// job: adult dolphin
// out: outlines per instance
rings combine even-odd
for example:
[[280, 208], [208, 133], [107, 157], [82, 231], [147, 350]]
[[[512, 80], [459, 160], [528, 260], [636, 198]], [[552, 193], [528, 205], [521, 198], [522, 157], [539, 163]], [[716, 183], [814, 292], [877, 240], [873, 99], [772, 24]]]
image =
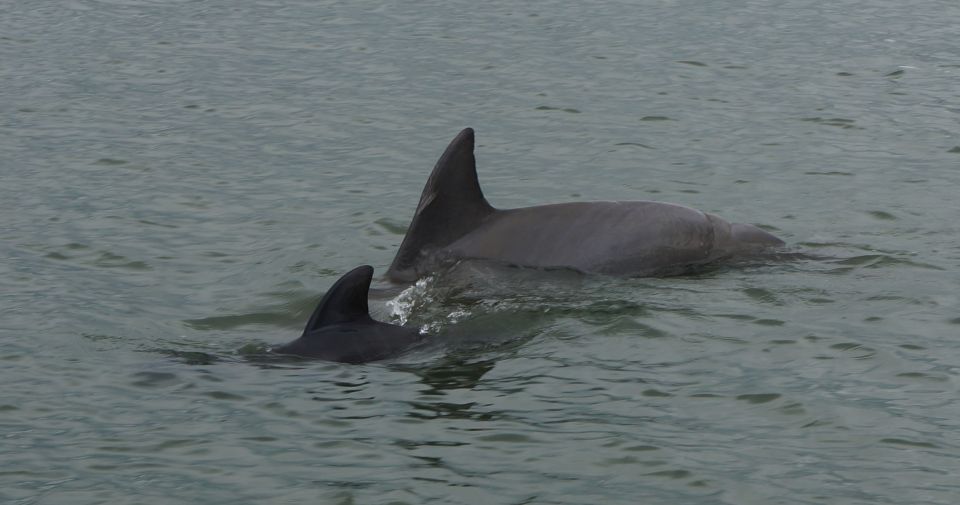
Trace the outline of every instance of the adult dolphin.
[[540, 268], [566, 268], [583, 272], [636, 276], [652, 276], [682, 273], [696, 266], [785, 244], [782, 240], [752, 225], [731, 223], [715, 215], [679, 205], [648, 201], [564, 203], [512, 209], [496, 209], [487, 202], [478, 183], [474, 153], [474, 130], [466, 127], [453, 139], [433, 169], [405, 237], [386, 275], [392, 282], [411, 282], [443, 266], [460, 260], [483, 259], [516, 266]]
[[368, 313], [368, 294], [373, 272], [373, 267], [365, 265], [356, 268], [342, 276], [327, 292], [308, 321], [301, 337], [287, 344], [271, 349], [273, 353], [321, 359], [349, 363], [362, 363], [394, 357], [425, 337], [418, 330], [376, 321]]

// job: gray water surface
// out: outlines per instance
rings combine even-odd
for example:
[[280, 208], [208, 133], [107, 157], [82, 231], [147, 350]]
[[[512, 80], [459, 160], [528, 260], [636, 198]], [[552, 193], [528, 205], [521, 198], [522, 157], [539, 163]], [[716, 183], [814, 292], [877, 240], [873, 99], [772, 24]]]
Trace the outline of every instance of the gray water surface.
[[[0, 502], [20, 505], [236, 503], [265, 504], [955, 504], [960, 496], [960, 241], [960, 5], [948, 1], [616, 2], [420, 2], [44, 0], [0, 3], [0, 437]], [[480, 180], [492, 205], [505, 208], [563, 201], [648, 199], [675, 202], [764, 227], [787, 240], [796, 257], [726, 266], [675, 278], [625, 279], [463, 265], [406, 290], [377, 281], [371, 303], [376, 318], [417, 325], [441, 336], [395, 360], [369, 365], [264, 362], [257, 353], [296, 337], [321, 294], [345, 271], [369, 263], [382, 274], [393, 258], [433, 163], [456, 132], [468, 125], [477, 129]]]

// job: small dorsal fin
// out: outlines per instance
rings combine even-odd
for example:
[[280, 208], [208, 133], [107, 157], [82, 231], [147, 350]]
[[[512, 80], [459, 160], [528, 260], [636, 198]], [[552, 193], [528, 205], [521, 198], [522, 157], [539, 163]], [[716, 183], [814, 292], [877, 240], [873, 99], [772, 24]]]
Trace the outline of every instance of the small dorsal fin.
[[407, 232], [387, 275], [393, 280], [412, 280], [416, 278], [415, 268], [420, 254], [450, 244], [478, 226], [482, 220], [495, 210], [485, 199], [478, 181], [474, 151], [475, 141], [473, 128], [465, 128], [452, 140], [436, 164], [424, 188], [417, 208]]
[[360, 319], [369, 318], [368, 299], [368, 293], [373, 273], [373, 267], [365, 265], [356, 268], [345, 274], [329, 288], [307, 323], [304, 331], [304, 335], [322, 326], [353, 321]]

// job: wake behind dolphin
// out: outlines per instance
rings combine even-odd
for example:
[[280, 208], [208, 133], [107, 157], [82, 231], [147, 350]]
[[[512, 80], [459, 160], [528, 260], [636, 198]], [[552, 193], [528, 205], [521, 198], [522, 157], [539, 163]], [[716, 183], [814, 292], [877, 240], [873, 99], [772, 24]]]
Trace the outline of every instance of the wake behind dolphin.
[[453, 139], [435, 166], [425, 186], [410, 226], [386, 275], [392, 282], [411, 282], [449, 264], [462, 260], [488, 260], [521, 267], [574, 269], [580, 272], [635, 276], [652, 276], [684, 273], [697, 266], [784, 245], [784, 241], [750, 224], [731, 223], [715, 215], [675, 204], [647, 201], [562, 203], [514, 209], [496, 209], [487, 202], [478, 183], [474, 153], [474, 131], [467, 127]]

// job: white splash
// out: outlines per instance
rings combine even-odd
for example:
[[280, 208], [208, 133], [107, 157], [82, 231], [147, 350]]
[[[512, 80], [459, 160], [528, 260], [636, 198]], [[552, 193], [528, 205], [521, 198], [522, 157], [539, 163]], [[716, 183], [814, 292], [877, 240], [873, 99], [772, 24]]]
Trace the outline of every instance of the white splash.
[[406, 324], [409, 317], [417, 306], [432, 301], [432, 297], [429, 296], [428, 285], [434, 278], [430, 276], [418, 280], [415, 284], [404, 290], [393, 299], [385, 303], [389, 307], [391, 317], [395, 318], [401, 325]]

